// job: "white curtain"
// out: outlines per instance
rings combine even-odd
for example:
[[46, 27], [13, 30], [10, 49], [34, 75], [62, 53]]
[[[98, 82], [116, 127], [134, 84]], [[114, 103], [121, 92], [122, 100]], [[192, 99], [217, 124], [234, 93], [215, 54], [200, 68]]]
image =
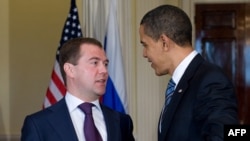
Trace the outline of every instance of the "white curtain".
[[83, 0], [83, 10], [84, 18], [83, 23], [85, 35], [87, 37], [94, 37], [96, 38], [103, 43], [104, 43], [105, 30], [108, 13], [109, 0]]

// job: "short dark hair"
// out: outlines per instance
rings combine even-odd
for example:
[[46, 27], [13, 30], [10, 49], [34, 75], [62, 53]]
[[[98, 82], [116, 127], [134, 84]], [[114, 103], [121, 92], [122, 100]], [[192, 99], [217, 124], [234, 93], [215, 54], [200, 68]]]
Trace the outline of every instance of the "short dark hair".
[[154, 9], [145, 14], [141, 21], [140, 25], [143, 25], [145, 34], [152, 38], [152, 39], [156, 41], [159, 40], [160, 37], [163, 33], [177, 44], [181, 46], [188, 44], [192, 45], [192, 25], [190, 20], [188, 16], [184, 11], [177, 7], [170, 5], [162, 5]]
[[74, 65], [77, 65], [78, 61], [81, 56], [80, 55], [80, 46], [83, 44], [91, 44], [96, 45], [101, 48], [102, 48], [102, 46], [101, 42], [93, 38], [87, 38], [89, 37], [84, 38], [80, 37], [81, 38], [74, 38], [69, 40], [65, 43], [63, 45], [60, 49], [59, 54], [59, 64], [61, 73], [66, 86], [66, 75], [63, 67], [65, 63], [70, 63]]

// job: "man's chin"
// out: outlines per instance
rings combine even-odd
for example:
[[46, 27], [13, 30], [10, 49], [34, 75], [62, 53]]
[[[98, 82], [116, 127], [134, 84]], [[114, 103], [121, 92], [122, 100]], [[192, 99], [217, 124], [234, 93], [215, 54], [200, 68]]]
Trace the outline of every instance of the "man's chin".
[[106, 91], [101, 91], [103, 92], [98, 92], [97, 95], [99, 96], [103, 96], [104, 95]]
[[162, 76], [163, 75], [157, 72], [154, 73], [158, 76]]
[[163, 73], [156, 70], [155, 69], [155, 74], [158, 76], [162, 76], [167, 74], [168, 73]]

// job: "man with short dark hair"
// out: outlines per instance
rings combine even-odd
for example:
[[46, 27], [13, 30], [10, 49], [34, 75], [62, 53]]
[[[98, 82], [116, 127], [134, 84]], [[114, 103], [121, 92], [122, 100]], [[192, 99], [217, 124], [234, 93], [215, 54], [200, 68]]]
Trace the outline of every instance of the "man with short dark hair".
[[67, 92], [64, 98], [55, 104], [48, 108], [28, 116], [25, 119], [22, 130], [21, 141], [134, 141], [133, 133], [133, 124], [129, 115], [117, 112], [99, 103], [99, 99], [105, 92], [108, 76], [108, 72], [107, 68], [109, 61], [101, 44], [99, 41], [93, 38], [74, 38], [65, 43], [60, 50], [59, 60], [60, 68], [67, 90]]
[[159, 120], [158, 133], [158, 141], [223, 141], [223, 129], [225, 124], [238, 124], [238, 117], [235, 91], [233, 85], [219, 67], [209, 63], [196, 51], [192, 48], [192, 26], [190, 20], [184, 11], [177, 7], [169, 5], [162, 5], [152, 10], [145, 14], [141, 21], [139, 31], [141, 44], [143, 45], [143, 56], [151, 63], [151, 67], [155, 70], [155, 75], [160, 76], [169, 74], [171, 76], [165, 98], [166, 98]]

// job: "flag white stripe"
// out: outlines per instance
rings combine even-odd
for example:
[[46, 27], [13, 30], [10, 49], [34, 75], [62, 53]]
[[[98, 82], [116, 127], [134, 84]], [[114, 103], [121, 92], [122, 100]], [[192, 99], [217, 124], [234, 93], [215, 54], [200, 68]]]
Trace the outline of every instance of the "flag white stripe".
[[52, 105], [51, 104], [46, 96], [44, 102], [44, 107], [48, 107]]

